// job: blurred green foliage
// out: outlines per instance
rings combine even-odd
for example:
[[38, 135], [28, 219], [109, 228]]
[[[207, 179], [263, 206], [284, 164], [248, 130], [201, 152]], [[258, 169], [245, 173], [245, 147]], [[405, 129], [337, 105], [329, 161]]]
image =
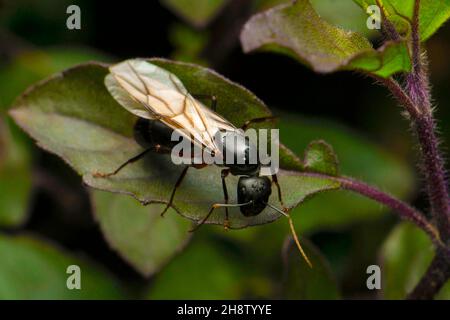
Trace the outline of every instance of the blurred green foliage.
[[0, 119], [0, 226], [7, 227], [15, 227], [25, 223], [29, 209], [29, 196], [31, 189], [31, 168], [30, 153], [28, 149], [28, 145], [23, 141], [23, 137], [9, 128], [14, 125], [9, 119]]
[[191, 23], [197, 26], [203, 26], [209, 22], [215, 15], [217, 15], [227, 2], [227, 0], [198, 0], [194, 1], [186, 0], [161, 0], [161, 3], [168, 7], [172, 10], [182, 18]]
[[[342, 191], [319, 194], [292, 212], [298, 233], [318, 239], [330, 232], [336, 236], [328, 241], [318, 241], [318, 248], [302, 237], [300, 238], [316, 268], [308, 269], [298, 252], [289, 243], [284, 251], [284, 260], [281, 259], [281, 249], [289, 232], [285, 218], [264, 226], [224, 232], [221, 227], [203, 226], [188, 244], [191, 235], [186, 232], [190, 223], [171, 210], [163, 220], [157, 217], [161, 205], [142, 206], [129, 196], [96, 191], [92, 193], [93, 213], [108, 244], [128, 263], [150, 279], [139, 278], [139, 286], [120, 274], [113, 275], [102, 267], [104, 257], [69, 254], [63, 244], [53, 244], [42, 235], [31, 233], [22, 227], [34, 205], [30, 198], [35, 149], [7, 116], [0, 123], [0, 228], [16, 227], [18, 236], [0, 234], [0, 299], [76, 299], [140, 297], [152, 299], [178, 298], [182, 299], [283, 298], [333, 299], [360, 294], [366, 288], [352, 288], [343, 275], [360, 270], [353, 264], [366, 263], [377, 249], [379, 235], [388, 232], [392, 221], [385, 223], [387, 210], [367, 199]], [[334, 120], [315, 119], [277, 110], [281, 117], [279, 124], [281, 141], [308, 163], [324, 154], [323, 150], [312, 158], [301, 156], [311, 140], [323, 139], [332, 146], [339, 158], [339, 173], [362, 179], [403, 199], [412, 199], [417, 186], [410, 165], [399, 159], [394, 149], [387, 151], [365, 136], [375, 134], [351, 130]], [[31, 20], [45, 31], [32, 37], [33, 42], [40, 44], [60, 43], [61, 47], [25, 47], [0, 65], [0, 109], [3, 116], [15, 98], [31, 84], [65, 68], [90, 60], [109, 62], [112, 58], [89, 47], [67, 46], [71, 39], [84, 39], [89, 32], [70, 34], [57, 26], [65, 22], [60, 9], [71, 2], [63, 1], [56, 5], [50, 0], [37, 2], [27, 1], [13, 3], [13, 10], [2, 11], [1, 27], [19, 29], [23, 22]], [[385, 298], [400, 299], [411, 289], [423, 273], [433, 254], [430, 242], [422, 232], [407, 224], [401, 224], [394, 229], [382, 248], [380, 256], [383, 263], [383, 293]], [[173, 59], [209, 65], [203, 50], [218, 33], [209, 28], [215, 17], [219, 17], [227, 1], [196, 1], [194, 10], [190, 1], [166, 0], [162, 2], [191, 26], [172, 21], [167, 38], [173, 48]], [[351, 1], [312, 0], [311, 4], [324, 20], [347, 30], [358, 31], [370, 38], [377, 34], [365, 28], [365, 14]], [[382, 135], [389, 137], [391, 130], [379, 119], [383, 111], [376, 103], [385, 100], [370, 95], [371, 102], [378, 107], [364, 109], [365, 117], [374, 123], [375, 130], [383, 130]], [[99, 115], [100, 125], [111, 126], [131, 136], [132, 117], [124, 111], [116, 120]], [[71, 264], [81, 265], [83, 290], [66, 290], [66, 267]], [[448, 100], [445, 88], [447, 76], [445, 65], [448, 49], [439, 38], [433, 45], [444, 52], [431, 61], [444, 66], [436, 69], [441, 73], [441, 96]], [[287, 0], [261, 0], [252, 2], [254, 13]], [[73, 129], [71, 139], [67, 138], [62, 144], [83, 144], [87, 141]], [[89, 141], [93, 146], [106, 145], [109, 141], [102, 136]], [[249, 115], [239, 114], [240, 110], [229, 116], [238, 122]], [[448, 284], [437, 298], [450, 299]], [[101, 159], [101, 166], [116, 164], [115, 160]], [[440, 26], [440, 18], [433, 20], [431, 33]], [[297, 169], [302, 165], [287, 157], [290, 164]], [[120, 151], [124, 159], [130, 151], [125, 147]], [[393, 128], [401, 120], [389, 118]], [[446, 9], [439, 11], [439, 18], [449, 14]], [[449, 114], [445, 110], [440, 112], [446, 120]], [[70, 99], [77, 99], [78, 92], [73, 92]], [[444, 119], [444, 132], [450, 132]], [[91, 81], [83, 84], [89, 91]], [[97, 92], [92, 92], [92, 98], [96, 100]]]
[[172, 25], [169, 31], [169, 39], [175, 49], [171, 56], [172, 59], [175, 60], [189, 62], [198, 64], [207, 66], [207, 61], [201, 57], [202, 50], [206, 45], [208, 41], [209, 36], [206, 31], [201, 31], [195, 30], [188, 26], [181, 24], [177, 23]]
[[[0, 225], [13, 227], [24, 223], [27, 217], [28, 208], [31, 186], [31, 156], [29, 148], [29, 141], [10, 119], [2, 119], [0, 123], [0, 138], [2, 142], [3, 149], [0, 155], [0, 203]], [[111, 59], [89, 49], [53, 48], [45, 51], [39, 50], [25, 51], [17, 55], [6, 65], [0, 66], [0, 88], [2, 93], [0, 97], [0, 114], [4, 115], [14, 99], [30, 85], [54, 73], [79, 63], [97, 59], [107, 60]]]
[[237, 262], [237, 257], [233, 255], [232, 251], [221, 247], [215, 243], [213, 238], [197, 235], [189, 246], [155, 277], [146, 297], [152, 299], [237, 299], [242, 297], [242, 290], [245, 290], [247, 286], [246, 279], [250, 270], [244, 270], [243, 264]]
[[49, 76], [54, 73], [58, 72], [77, 64], [88, 61], [99, 60], [106, 62], [112, 60], [108, 56], [87, 48], [67, 48], [63, 47], [59, 48], [55, 47], [44, 50], [33, 50], [21, 52], [17, 55], [6, 65], [0, 67], [0, 81], [2, 94], [0, 97], [0, 109], [4, 110], [8, 108], [16, 97], [30, 85]]
[[284, 254], [284, 262], [285, 266], [283, 283], [282, 288], [282, 297], [286, 299], [305, 299], [309, 300], [318, 299], [339, 299], [340, 295], [335, 278], [328, 264], [324, 259], [319, 250], [307, 241], [302, 244], [306, 253], [310, 259], [313, 266], [311, 269], [298, 253], [297, 247], [292, 239], [288, 238], [285, 243]]
[[[298, 154], [305, 150], [311, 140], [316, 139], [322, 139], [331, 145], [339, 158], [340, 174], [354, 177], [375, 185], [403, 199], [407, 199], [414, 189], [414, 177], [411, 167], [400, 161], [395, 157], [352, 130], [330, 120], [318, 119], [307, 119], [291, 114], [281, 114], [281, 120], [279, 124], [281, 141]], [[379, 204], [355, 194], [341, 191], [317, 195], [315, 199], [305, 202], [303, 206], [295, 209], [292, 213], [298, 223], [298, 227], [303, 230], [314, 231], [341, 228], [346, 225], [360, 221], [369, 221], [382, 216], [387, 212]]]
[[[12, 236], [0, 235], [0, 277], [0, 299], [121, 299], [125, 297], [119, 282], [101, 268], [85, 260], [66, 253], [60, 248], [49, 244], [35, 237], [28, 236]], [[81, 270], [81, 282], [82, 290], [69, 290], [66, 285], [66, 281], [69, 275], [65, 272], [70, 265], [78, 265]]]
[[117, 250], [125, 259], [145, 276], [149, 276], [161, 270], [175, 254], [179, 252], [187, 245], [192, 234], [188, 232], [192, 224], [177, 215], [175, 211], [169, 210], [163, 220], [160, 215], [166, 204], [151, 204], [147, 206], [142, 206], [134, 199], [130, 197], [101, 191], [92, 191], [92, 198], [96, 220], [98, 221], [104, 235], [111, 247]]
[[[393, 230], [383, 245], [380, 255], [380, 262], [382, 263], [383, 283], [383, 297], [386, 299], [404, 299], [406, 296], [414, 287], [425, 272], [431, 261], [434, 255], [433, 245], [430, 240], [424, 232], [415, 226], [408, 223], [401, 223]], [[435, 298], [445, 300], [450, 299], [450, 283], [447, 283]]]

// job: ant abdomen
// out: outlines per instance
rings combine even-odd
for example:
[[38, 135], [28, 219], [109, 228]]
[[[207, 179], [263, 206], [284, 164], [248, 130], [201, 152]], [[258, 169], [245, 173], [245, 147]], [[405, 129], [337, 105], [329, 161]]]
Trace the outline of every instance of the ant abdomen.
[[153, 120], [141, 118], [138, 118], [134, 126], [134, 138], [138, 144], [145, 148], [146, 148], [158, 145], [163, 146], [171, 148], [179, 142], [171, 140], [173, 129], [172, 129], [158, 120]]

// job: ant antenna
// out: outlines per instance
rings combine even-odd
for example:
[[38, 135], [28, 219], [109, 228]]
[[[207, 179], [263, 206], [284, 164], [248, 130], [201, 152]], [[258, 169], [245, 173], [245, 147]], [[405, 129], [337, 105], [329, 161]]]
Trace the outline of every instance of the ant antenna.
[[312, 264], [304, 251], [297, 236], [294, 226], [292, 218], [291, 219], [290, 215], [274, 206], [270, 205], [272, 204], [267, 203], [268, 206], [288, 218], [289, 222], [290, 229], [295, 242], [301, 254], [307, 263], [310, 268], [312, 268]]

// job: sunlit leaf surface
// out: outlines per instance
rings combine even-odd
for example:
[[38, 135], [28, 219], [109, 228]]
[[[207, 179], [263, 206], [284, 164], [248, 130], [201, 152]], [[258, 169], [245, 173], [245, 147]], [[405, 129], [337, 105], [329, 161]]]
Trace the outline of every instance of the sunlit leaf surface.
[[[419, 26], [421, 41], [425, 41], [437, 31], [450, 17], [450, 0], [420, 0], [419, 22]], [[413, 19], [414, 6], [415, 0], [352, 0], [365, 9], [371, 5], [381, 4], [384, 11], [389, 19], [393, 22], [397, 29], [402, 34], [406, 34], [410, 33], [411, 27], [411, 22]]]
[[382, 47], [375, 51], [368, 39], [358, 33], [344, 30], [332, 25], [321, 18], [316, 12], [308, 0], [300, 0], [292, 3], [283, 4], [253, 16], [243, 28], [241, 35], [241, 41], [244, 51], [248, 52], [259, 49], [283, 53], [295, 58], [317, 72], [328, 73], [343, 70], [358, 70], [374, 74], [381, 77], [388, 77], [398, 72], [410, 70], [411, 65], [406, 42], [388, 42]]

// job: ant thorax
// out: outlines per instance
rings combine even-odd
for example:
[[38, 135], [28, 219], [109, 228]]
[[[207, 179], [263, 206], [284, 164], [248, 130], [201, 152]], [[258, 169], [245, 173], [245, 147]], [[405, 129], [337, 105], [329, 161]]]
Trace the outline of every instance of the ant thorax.
[[[197, 140], [180, 129], [174, 130], [159, 121], [147, 119], [139, 118], [134, 127], [134, 138], [143, 148], [153, 147], [161, 149], [166, 153], [171, 152], [172, 162], [177, 165], [183, 164], [192, 165], [214, 165], [229, 168], [231, 174], [236, 175], [256, 176], [261, 175], [271, 175], [277, 172], [278, 166], [278, 144], [274, 143], [271, 147], [271, 154], [268, 155], [266, 139], [261, 139], [265, 132], [257, 132], [251, 128], [244, 133], [242, 130], [228, 131], [217, 131], [214, 136], [215, 149], [206, 148], [202, 145], [196, 142]], [[272, 131], [270, 136], [275, 136]]]
[[249, 137], [244, 135], [241, 131], [232, 131], [220, 132], [220, 131], [216, 134], [218, 137], [217, 142], [219, 150], [222, 150], [223, 166], [230, 168], [230, 172], [234, 175], [243, 175], [254, 176], [259, 174], [260, 164], [258, 157], [258, 147], [250, 141]]

